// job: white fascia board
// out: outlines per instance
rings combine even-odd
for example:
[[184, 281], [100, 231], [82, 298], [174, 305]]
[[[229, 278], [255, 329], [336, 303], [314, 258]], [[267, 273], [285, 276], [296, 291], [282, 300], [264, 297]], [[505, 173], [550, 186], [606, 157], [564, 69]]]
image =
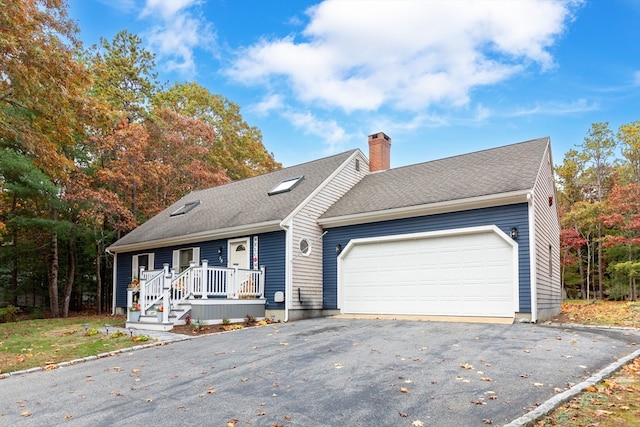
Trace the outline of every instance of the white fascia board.
[[295, 216], [322, 191], [329, 183], [333, 181], [340, 172], [356, 157], [363, 153], [358, 149], [350, 156], [338, 167], [319, 185], [286, 217], [282, 220], [281, 224], [290, 224]]
[[317, 220], [320, 226], [327, 228], [368, 223], [430, 215], [468, 210], [490, 207], [514, 204], [527, 202], [527, 195], [532, 191], [528, 189], [518, 191], [442, 202], [391, 209], [380, 211], [369, 212], [322, 219]]
[[211, 240], [235, 237], [244, 235], [264, 233], [268, 232], [281, 230], [280, 226], [281, 220], [274, 220], [260, 223], [207, 231], [180, 236], [168, 238], [116, 246], [111, 246], [107, 249], [114, 253], [119, 253], [136, 251], [170, 246], [196, 243]]

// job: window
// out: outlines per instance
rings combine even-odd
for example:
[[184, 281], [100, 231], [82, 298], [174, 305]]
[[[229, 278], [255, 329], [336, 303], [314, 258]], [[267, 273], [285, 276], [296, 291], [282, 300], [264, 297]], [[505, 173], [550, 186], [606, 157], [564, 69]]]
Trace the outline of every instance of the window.
[[132, 279], [140, 280], [139, 274], [140, 268], [144, 267], [145, 271], [152, 270], [154, 269], [154, 253], [143, 253], [145, 254], [140, 254], [132, 256]]
[[201, 203], [199, 200], [187, 203], [169, 215], [171, 216], [175, 216], [182, 215], [187, 213], [193, 209]]
[[291, 191], [303, 178], [303, 176], [298, 177], [282, 181], [277, 185], [270, 191], [268, 193], [269, 196], [285, 192]]
[[300, 252], [303, 256], [307, 256], [310, 255], [311, 251], [311, 243], [305, 238], [304, 238], [300, 240], [299, 244], [299, 248]]
[[177, 272], [175, 273], [180, 273], [187, 269], [192, 261], [199, 265], [200, 261], [200, 251], [198, 247], [194, 247], [192, 248], [186, 248], [178, 250], [173, 250], [173, 261], [172, 268]]

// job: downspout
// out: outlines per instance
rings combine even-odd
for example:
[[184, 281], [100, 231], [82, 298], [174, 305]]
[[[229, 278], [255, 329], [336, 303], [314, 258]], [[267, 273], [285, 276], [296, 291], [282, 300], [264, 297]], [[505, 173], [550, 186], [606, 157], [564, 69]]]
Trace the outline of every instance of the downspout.
[[116, 300], [116, 288], [117, 266], [117, 254], [110, 251], [108, 247], [106, 248], [105, 249], [105, 253], [114, 257], [113, 265], [112, 292], [112, 315], [115, 315], [116, 305], [115, 306]]
[[284, 321], [285, 323], [289, 321], [289, 311], [290, 307], [289, 305], [292, 300], [292, 262], [289, 261], [293, 258], [291, 252], [293, 238], [292, 234], [291, 225], [281, 222], [280, 226], [285, 232], [285, 300], [284, 302], [285, 306]]
[[532, 192], [527, 194], [527, 198], [529, 206], [529, 242], [530, 258], [531, 302], [531, 323], [537, 323], [537, 313], [538, 309], [537, 298], [537, 288], [536, 284], [537, 282], [536, 249], [535, 218], [535, 199]]

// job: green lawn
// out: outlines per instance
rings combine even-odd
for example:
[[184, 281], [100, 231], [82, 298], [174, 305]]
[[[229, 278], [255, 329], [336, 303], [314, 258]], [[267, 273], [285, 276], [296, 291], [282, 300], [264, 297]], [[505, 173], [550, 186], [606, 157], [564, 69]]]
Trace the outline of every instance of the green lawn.
[[124, 316], [105, 316], [72, 317], [63, 319], [47, 319], [25, 320], [0, 324], [0, 374], [23, 370], [35, 367], [45, 367], [62, 362], [69, 361], [138, 345], [148, 340], [149, 336], [139, 335], [131, 336], [127, 333], [114, 333], [113, 329], [109, 331], [109, 336], [104, 331], [100, 333], [97, 329], [105, 329], [105, 324], [123, 326], [125, 321]]

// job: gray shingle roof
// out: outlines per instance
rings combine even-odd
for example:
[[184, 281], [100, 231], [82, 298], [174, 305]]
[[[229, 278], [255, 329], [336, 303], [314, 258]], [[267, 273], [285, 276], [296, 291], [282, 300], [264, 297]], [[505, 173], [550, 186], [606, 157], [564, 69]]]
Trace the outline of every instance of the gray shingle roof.
[[324, 213], [320, 219], [324, 219], [436, 203], [511, 192], [533, 188], [549, 139], [549, 137], [538, 139], [486, 150], [374, 173], [365, 177], [344, 196]]
[[[352, 150], [341, 154], [286, 168], [266, 174], [190, 193], [113, 244], [110, 248], [115, 251], [120, 247], [187, 236], [188, 235], [270, 222], [280, 221], [290, 214], [312, 192], [357, 150]], [[269, 196], [268, 192], [281, 182], [299, 176], [305, 176], [291, 191]], [[202, 202], [186, 214], [170, 217], [171, 213], [188, 203], [198, 200]]]

